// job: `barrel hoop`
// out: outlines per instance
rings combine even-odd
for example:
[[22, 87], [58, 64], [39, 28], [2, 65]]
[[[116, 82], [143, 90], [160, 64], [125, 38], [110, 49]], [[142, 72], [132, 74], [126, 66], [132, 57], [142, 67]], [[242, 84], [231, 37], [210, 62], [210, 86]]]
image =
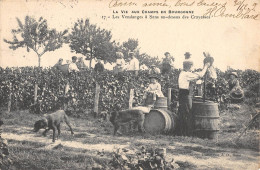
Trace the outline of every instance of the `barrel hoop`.
[[214, 131], [212, 132], [216, 131], [219, 131], [220, 129], [213, 130], [211, 129], [196, 129], [193, 131]]
[[221, 117], [219, 116], [211, 116], [213, 117], [207, 116], [195, 116], [195, 118], [204, 118], [217, 119]]

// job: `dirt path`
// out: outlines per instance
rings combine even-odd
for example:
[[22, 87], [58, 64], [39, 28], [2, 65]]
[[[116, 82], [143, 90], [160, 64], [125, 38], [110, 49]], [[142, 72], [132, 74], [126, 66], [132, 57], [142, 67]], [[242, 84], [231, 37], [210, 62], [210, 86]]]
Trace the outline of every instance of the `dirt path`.
[[[167, 151], [167, 156], [174, 159], [176, 161], [188, 162], [197, 166], [195, 169], [237, 169], [246, 170], [244, 169], [257, 170], [259, 167], [258, 163], [259, 161], [259, 153], [251, 150], [239, 149], [235, 149], [231, 148], [225, 149], [218, 147], [210, 147], [199, 145], [200, 144], [175, 142], [174, 144], [166, 145]], [[44, 147], [37, 149], [43, 149], [50, 150], [57, 145], [61, 145], [67, 147], [74, 148], [78, 148], [90, 150], [102, 150], [109, 152], [115, 151], [116, 148], [129, 148], [132, 141], [127, 137], [115, 137], [102, 135], [98, 135], [81, 132], [79, 133], [85, 137], [83, 138], [73, 138], [73, 140], [68, 140], [64, 141], [58, 140], [53, 144], [50, 137], [43, 137], [40, 133], [36, 134], [32, 133], [31, 129], [24, 127], [19, 127], [19, 135], [15, 132], [18, 127], [13, 127], [9, 126], [15, 131], [10, 133], [3, 133], [2, 136], [7, 140], [37, 142], [38, 143], [44, 144]], [[84, 142], [83, 144], [83, 139], [86, 141], [97, 138], [105, 139], [108, 142], [104, 143], [91, 144]], [[155, 144], [159, 141], [155, 140], [137, 139], [135, 142], [150, 144]], [[112, 141], [126, 141], [119, 144]]]

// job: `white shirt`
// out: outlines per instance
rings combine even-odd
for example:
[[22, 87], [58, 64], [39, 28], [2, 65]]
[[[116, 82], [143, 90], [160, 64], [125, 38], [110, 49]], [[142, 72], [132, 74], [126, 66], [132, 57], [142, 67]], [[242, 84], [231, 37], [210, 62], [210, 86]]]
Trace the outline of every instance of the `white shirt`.
[[125, 60], [123, 59], [117, 59], [116, 62], [117, 66], [118, 66], [122, 68], [126, 67], [125, 66]]
[[201, 72], [192, 73], [192, 72], [185, 71], [181, 71], [181, 72], [178, 79], [179, 89], [189, 89], [190, 80], [191, 81], [198, 79], [203, 76]]
[[132, 71], [139, 70], [139, 61], [134, 57], [130, 62], [128, 68], [129, 71]]
[[149, 84], [148, 89], [147, 87], [146, 91], [157, 94], [159, 98], [160, 97], [164, 97], [164, 96], [161, 90], [161, 86], [157, 81], [156, 83], [152, 84], [154, 83]]
[[140, 70], [148, 70], [148, 67], [144, 64], [140, 66]]
[[77, 67], [76, 63], [70, 63], [69, 66], [68, 71], [71, 72], [74, 70], [75, 71], [79, 71], [78, 67]]

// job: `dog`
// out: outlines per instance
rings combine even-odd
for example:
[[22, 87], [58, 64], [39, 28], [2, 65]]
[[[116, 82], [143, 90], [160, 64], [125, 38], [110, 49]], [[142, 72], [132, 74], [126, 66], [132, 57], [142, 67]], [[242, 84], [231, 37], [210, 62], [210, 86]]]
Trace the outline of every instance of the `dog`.
[[120, 127], [121, 126], [126, 123], [134, 123], [138, 125], [138, 128], [139, 132], [145, 132], [144, 126], [143, 125], [145, 117], [145, 115], [143, 111], [141, 110], [127, 109], [129, 110], [117, 111], [113, 111], [110, 115], [110, 122], [113, 124], [114, 128], [114, 136], [115, 136], [117, 132]]
[[69, 119], [64, 110], [59, 110], [55, 112], [50, 114], [45, 115], [42, 119], [35, 122], [34, 127], [34, 132], [38, 132], [41, 129], [45, 129], [45, 131], [43, 133], [44, 136], [46, 136], [46, 134], [51, 128], [53, 131], [53, 140], [51, 141], [55, 142], [55, 138], [56, 132], [58, 129], [58, 134], [57, 139], [60, 135], [60, 126], [63, 121], [67, 124], [70, 129], [72, 136], [74, 133], [70, 124]]

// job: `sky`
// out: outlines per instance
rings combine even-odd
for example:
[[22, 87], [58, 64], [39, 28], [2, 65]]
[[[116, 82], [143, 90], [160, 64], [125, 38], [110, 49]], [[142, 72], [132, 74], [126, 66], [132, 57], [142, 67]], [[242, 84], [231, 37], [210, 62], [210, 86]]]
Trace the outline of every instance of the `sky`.
[[[18, 27], [16, 16], [23, 22], [26, 15], [32, 16], [36, 18], [42, 17], [46, 19], [50, 28], [55, 28], [60, 31], [72, 27], [77, 20], [82, 18], [84, 19], [89, 18], [91, 23], [95, 24], [112, 32], [113, 39], [121, 43], [131, 38], [138, 39], [139, 43], [140, 52], [146, 53], [152, 56], [157, 56], [162, 60], [166, 51], [170, 52], [175, 58], [175, 66], [181, 69], [185, 52], [191, 52], [195, 68], [199, 68], [203, 66], [203, 51], [209, 52], [215, 58], [215, 66], [223, 71], [229, 66], [236, 69], [254, 69], [259, 71], [260, 39], [260, 24], [259, 20], [235, 18], [224, 18], [220, 17], [199, 20], [195, 19], [123, 19], [121, 10], [126, 10], [130, 13], [133, 9], [141, 12], [140, 16], [144, 16], [142, 10], [150, 11], [173, 10], [193, 10], [195, 15], [201, 16], [209, 8], [196, 6], [186, 7], [185, 6], [179, 7], [174, 6], [168, 7], [143, 7], [139, 4], [146, 2], [164, 2], [159, 0], [138, 0], [138, 6], [130, 7], [119, 7], [109, 8], [110, 0], [59, 0], [53, 1], [41, 0], [29, 0], [25, 1], [11, 0], [2, 0], [0, 3], [0, 20], [1, 24], [0, 43], [0, 67], [25, 66], [37, 66], [38, 62], [36, 54], [32, 52], [28, 53], [25, 48], [18, 49], [14, 51], [8, 48], [8, 44], [3, 42], [4, 38], [10, 40], [12, 39], [11, 29]], [[63, 47], [53, 52], [48, 52], [43, 55], [41, 60], [43, 66], [52, 66], [57, 62], [59, 58], [63, 58], [64, 62], [73, 56], [68, 45], [64, 45]], [[112, 16], [114, 11], [118, 11], [120, 19], [102, 19], [102, 16]], [[228, 4], [226, 7], [228, 12], [232, 13], [237, 8], [232, 6], [233, 1], [227, 0]], [[259, 3], [254, 10], [253, 13], [260, 13], [259, 0], [255, 0], [255, 2]], [[178, 0], [164, 0], [169, 4], [173, 5]], [[254, 1], [245, 0], [249, 7]], [[76, 56], [81, 57], [82, 55], [76, 53]], [[126, 0], [118, 2], [131, 2]], [[188, 0], [181, 2], [190, 2]], [[220, 2], [226, 2], [222, 0]]]

